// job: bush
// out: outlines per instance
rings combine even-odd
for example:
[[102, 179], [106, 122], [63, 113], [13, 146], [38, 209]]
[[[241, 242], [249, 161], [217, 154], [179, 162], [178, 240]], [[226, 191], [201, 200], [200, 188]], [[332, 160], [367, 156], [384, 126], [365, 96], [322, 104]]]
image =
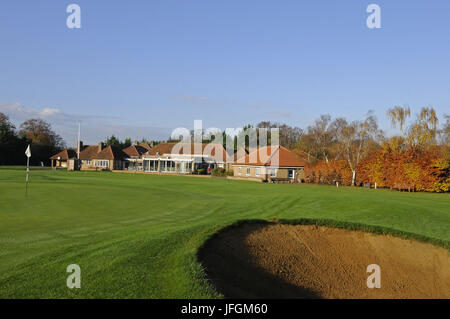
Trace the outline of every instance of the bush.
[[418, 191], [441, 192], [448, 192], [450, 189], [450, 180], [449, 176], [450, 168], [450, 163], [448, 159], [442, 158], [437, 149], [423, 150], [413, 149], [413, 148], [403, 151], [396, 151], [391, 149], [387, 144], [382, 148], [361, 162], [358, 168], [359, 173], [358, 178], [361, 182], [377, 183], [379, 187], [391, 187], [395, 188], [398, 185], [409, 185]]
[[223, 168], [216, 168], [212, 170], [211, 173], [212, 176], [217, 176], [222, 177], [226, 176], [227, 173], [225, 169]]
[[201, 168], [196, 170], [197, 174], [201, 175], [205, 175], [206, 173], [206, 169], [205, 168]]
[[309, 166], [305, 167], [305, 175], [306, 181], [310, 183], [327, 184], [334, 185], [337, 181], [341, 185], [351, 186], [352, 177], [352, 173], [346, 161], [342, 160], [335, 161], [331, 161], [327, 163], [326, 161], [319, 161], [314, 165]]

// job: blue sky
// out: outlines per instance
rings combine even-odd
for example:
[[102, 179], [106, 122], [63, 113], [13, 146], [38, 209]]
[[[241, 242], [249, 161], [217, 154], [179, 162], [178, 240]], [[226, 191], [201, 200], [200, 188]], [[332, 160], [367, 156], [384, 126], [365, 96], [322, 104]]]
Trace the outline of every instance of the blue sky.
[[[204, 127], [237, 127], [267, 119], [305, 127], [322, 113], [360, 120], [369, 109], [374, 110], [383, 129], [391, 128], [385, 117], [386, 110], [395, 105], [409, 105], [415, 112], [423, 106], [433, 106], [440, 116], [450, 111], [450, 0], [342, 1], [329, 0], [303, 1], [254, 1], [200, 1], [142, 0], [128, 1], [42, 0], [38, 1], [4, 0], [0, 4], [0, 110], [8, 114], [17, 123], [34, 115], [49, 120], [70, 146], [76, 142], [77, 119], [82, 119], [84, 143], [95, 143], [106, 136], [166, 138], [175, 127], [192, 127], [195, 119], [203, 120]], [[371, 2], [381, 6], [382, 29], [372, 30], [366, 27], [366, 8]], [[82, 29], [68, 29], [66, 25], [66, 8], [71, 2], [81, 6]]]

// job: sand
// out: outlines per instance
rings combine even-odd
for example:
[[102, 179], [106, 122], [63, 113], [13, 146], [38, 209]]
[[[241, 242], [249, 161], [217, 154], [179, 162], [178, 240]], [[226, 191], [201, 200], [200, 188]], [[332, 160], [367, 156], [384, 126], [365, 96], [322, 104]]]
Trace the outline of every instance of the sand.
[[[425, 243], [389, 236], [317, 226], [270, 224], [245, 224], [240, 226], [226, 229], [212, 238], [200, 249], [198, 257], [212, 283], [225, 297], [233, 298], [450, 298], [450, 252], [444, 248]], [[368, 271], [367, 265], [379, 264], [381, 272], [381, 288], [367, 288]]]

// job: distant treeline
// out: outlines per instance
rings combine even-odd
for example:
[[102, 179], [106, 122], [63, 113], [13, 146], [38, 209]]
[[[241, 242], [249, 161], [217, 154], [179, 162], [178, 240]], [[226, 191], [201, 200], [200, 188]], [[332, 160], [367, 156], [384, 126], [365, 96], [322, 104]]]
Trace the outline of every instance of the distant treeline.
[[25, 152], [27, 145], [31, 144], [31, 150], [32, 156], [30, 159], [30, 165], [38, 166], [42, 163], [49, 166], [49, 157], [62, 150], [65, 146], [63, 139], [51, 129], [50, 124], [40, 119], [31, 119], [26, 121], [21, 124], [19, 130], [11, 123], [6, 115], [0, 112], [0, 165], [26, 165], [26, 159]]
[[[0, 165], [26, 165], [27, 159], [25, 155], [25, 151], [28, 145], [31, 145], [31, 151], [32, 155], [30, 159], [30, 165], [37, 166], [43, 164], [48, 167], [51, 163], [49, 158], [66, 148], [63, 138], [53, 131], [49, 123], [41, 119], [31, 119], [24, 122], [20, 125], [18, 129], [12, 124], [7, 115], [0, 112]], [[107, 145], [115, 146], [122, 149], [132, 145], [132, 138], [126, 138], [123, 142], [113, 135], [103, 142]], [[137, 143], [154, 145], [161, 143], [158, 141], [151, 141], [144, 138]]]

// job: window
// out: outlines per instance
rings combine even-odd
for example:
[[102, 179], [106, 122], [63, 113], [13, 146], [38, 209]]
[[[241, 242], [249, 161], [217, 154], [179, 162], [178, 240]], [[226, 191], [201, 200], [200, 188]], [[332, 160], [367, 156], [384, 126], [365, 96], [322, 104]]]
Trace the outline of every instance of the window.
[[258, 167], [257, 169], [256, 167], [255, 174], [256, 176], [260, 176], [260, 171], [262, 170]]
[[97, 166], [100, 167], [106, 167], [106, 169], [109, 165], [109, 161], [107, 160], [97, 160]]
[[155, 172], [158, 170], [158, 161], [154, 160], [150, 160], [149, 163], [150, 161], [150, 171]]
[[289, 169], [288, 172], [288, 177], [290, 178], [294, 178], [295, 174], [295, 170], [293, 169]]
[[160, 164], [160, 169], [162, 172], [166, 172], [167, 170], [167, 162], [165, 161], [161, 161]]
[[242, 173], [242, 169], [240, 166], [238, 169], [238, 175], [241, 175]]
[[246, 171], [246, 175], [249, 176], [250, 174], [250, 168], [247, 168]]
[[272, 177], [276, 177], [277, 175], [277, 170], [275, 169], [270, 169], [270, 176]]
[[89, 167], [91, 164], [91, 160], [86, 160], [86, 163]]

